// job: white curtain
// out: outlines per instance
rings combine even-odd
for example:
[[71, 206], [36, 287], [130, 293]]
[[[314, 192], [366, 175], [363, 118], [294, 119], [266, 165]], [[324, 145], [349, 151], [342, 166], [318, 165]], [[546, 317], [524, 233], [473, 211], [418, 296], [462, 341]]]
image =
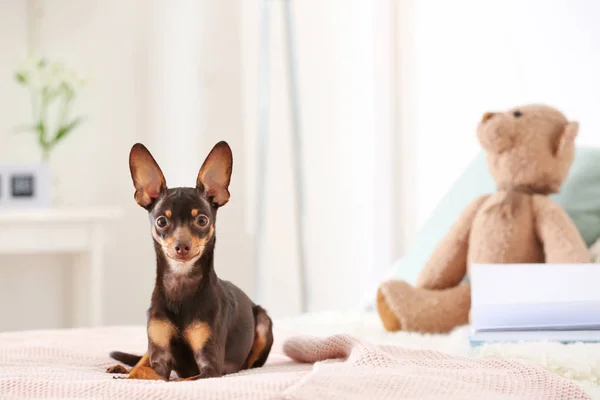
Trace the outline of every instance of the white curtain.
[[[365, 290], [386, 268], [393, 257], [394, 229], [392, 221], [393, 183], [392, 165], [394, 137], [393, 108], [393, 2], [335, 1], [292, 1], [294, 7], [304, 155], [309, 287], [309, 310], [346, 309], [358, 306]], [[299, 310], [292, 168], [290, 144], [290, 117], [282, 3], [270, 1], [270, 128], [267, 185], [267, 216], [264, 265], [259, 266], [262, 292], [258, 296], [275, 315], [286, 315]], [[247, 170], [254, 171], [256, 163], [257, 90], [260, 20], [260, 0], [251, 0], [242, 3], [243, 24], [244, 130], [247, 139]], [[255, 194], [256, 176], [252, 175], [246, 182], [247, 194]], [[251, 214], [246, 222], [251, 232], [253, 222]]]

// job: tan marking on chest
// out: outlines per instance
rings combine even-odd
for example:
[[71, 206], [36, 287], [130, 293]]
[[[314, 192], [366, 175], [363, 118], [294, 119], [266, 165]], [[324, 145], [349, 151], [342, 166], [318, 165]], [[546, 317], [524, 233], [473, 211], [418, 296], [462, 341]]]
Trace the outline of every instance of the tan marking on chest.
[[163, 348], [169, 346], [171, 339], [176, 333], [175, 327], [169, 322], [165, 320], [153, 319], [148, 323], [148, 334], [151, 341], [156, 345]]
[[198, 351], [203, 349], [211, 334], [211, 330], [209, 326], [206, 322], [196, 322], [191, 325], [185, 330], [184, 335], [187, 341], [194, 352]]
[[201, 273], [190, 275], [186, 274], [191, 270], [193, 263], [186, 265], [180, 265], [169, 262], [170, 270], [176, 273], [171, 273], [166, 276], [163, 281], [165, 290], [165, 294], [169, 301], [174, 302], [178, 302], [195, 293], [202, 278]]

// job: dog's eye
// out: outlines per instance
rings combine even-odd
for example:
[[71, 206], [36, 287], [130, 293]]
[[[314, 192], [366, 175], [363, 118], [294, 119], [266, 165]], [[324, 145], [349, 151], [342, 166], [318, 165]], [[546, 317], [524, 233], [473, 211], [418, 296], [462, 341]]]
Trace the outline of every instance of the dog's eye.
[[204, 215], [199, 215], [196, 221], [196, 222], [199, 226], [203, 227], [207, 225], [208, 223], [208, 217]]
[[166, 227], [168, 223], [167, 217], [161, 216], [157, 218], [156, 223], [157, 227], [161, 228], [162, 229]]
[[522, 116], [522, 113], [521, 112], [517, 110], [518, 111], [514, 111], [513, 114], [513, 116], [516, 118], [518, 118]]

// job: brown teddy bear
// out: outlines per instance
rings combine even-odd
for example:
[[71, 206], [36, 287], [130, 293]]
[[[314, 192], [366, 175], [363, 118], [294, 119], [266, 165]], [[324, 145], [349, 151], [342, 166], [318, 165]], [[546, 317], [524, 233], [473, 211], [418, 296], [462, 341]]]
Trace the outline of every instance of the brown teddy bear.
[[557, 192], [567, 176], [574, 157], [574, 141], [578, 132], [578, 122], [570, 122], [556, 109], [542, 105], [529, 105], [502, 112], [485, 114], [477, 127], [477, 137], [487, 156], [488, 166], [497, 186], [497, 193], [478, 197], [466, 208], [436, 248], [420, 274], [415, 288], [400, 280], [385, 281], [379, 288], [377, 296], [377, 308], [385, 328], [390, 331], [400, 330], [437, 333], [446, 332], [468, 322], [471, 301], [470, 284], [464, 280], [472, 263], [589, 263], [590, 256], [579, 232], [566, 212], [549, 198], [549, 194]]

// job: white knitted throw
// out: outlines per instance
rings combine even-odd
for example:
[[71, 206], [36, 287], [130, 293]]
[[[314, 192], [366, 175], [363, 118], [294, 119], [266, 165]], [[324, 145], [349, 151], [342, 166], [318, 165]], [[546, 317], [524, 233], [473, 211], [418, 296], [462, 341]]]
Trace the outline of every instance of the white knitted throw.
[[104, 371], [107, 366], [115, 363], [108, 358], [108, 351], [117, 350], [142, 353], [145, 346], [145, 333], [143, 327], [110, 327], [106, 328], [46, 331], [12, 332], [0, 334], [0, 398], [123, 399], [253, 399], [468, 399], [590, 399], [579, 387], [566, 379], [537, 367], [514, 361], [494, 359], [472, 359], [454, 356], [434, 351], [414, 350], [396, 346], [375, 346], [348, 335], [336, 335], [326, 338], [291, 336], [277, 333], [278, 339], [266, 367], [219, 378], [188, 382], [164, 382], [115, 379]]

